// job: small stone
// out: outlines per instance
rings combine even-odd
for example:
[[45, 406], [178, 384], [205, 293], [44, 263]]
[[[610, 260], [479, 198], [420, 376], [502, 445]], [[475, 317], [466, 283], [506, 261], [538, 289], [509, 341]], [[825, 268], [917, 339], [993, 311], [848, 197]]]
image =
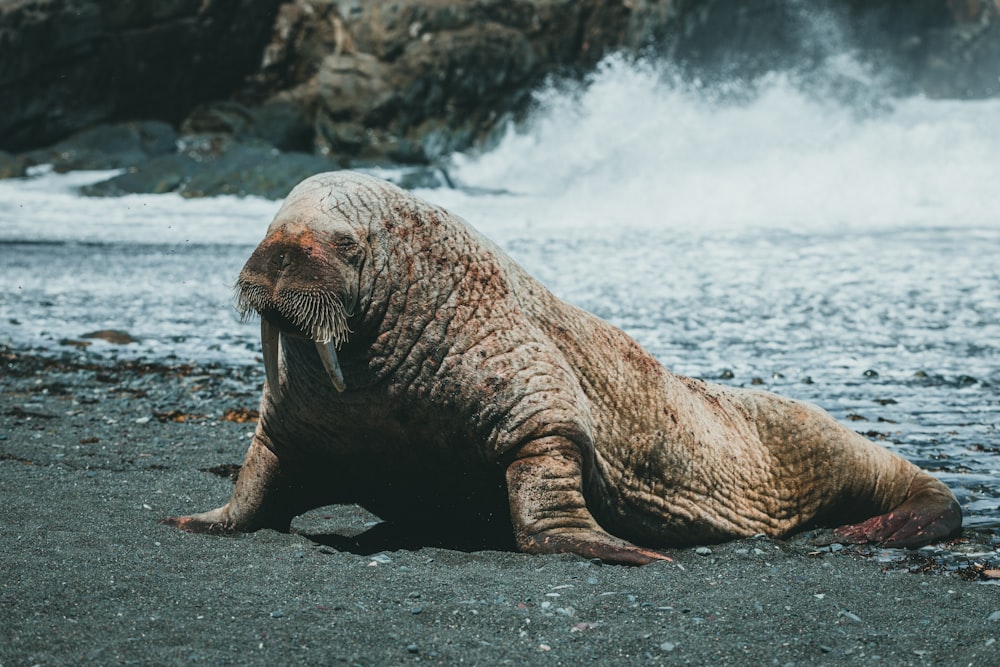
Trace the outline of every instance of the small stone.
[[987, 618], [988, 621], [1000, 621], [1000, 610], [999, 610], [992, 612]]
[[417, 606], [410, 609], [411, 614], [417, 615], [418, 614], [422, 613], [424, 609], [420, 606]]
[[861, 622], [861, 618], [855, 614], [847, 610], [841, 610], [840, 615], [849, 620], [855, 622]]
[[660, 645], [660, 649], [665, 652], [671, 652], [675, 649], [676, 645], [672, 642], [664, 642]]
[[413, 643], [406, 645], [406, 648], [407, 652], [412, 654], [416, 654], [419, 652], [419, 648], [417, 644]]
[[282, 618], [284, 615], [283, 611], [279, 610], [275, 610], [270, 613], [271, 618]]
[[830, 653], [834, 650], [832, 647], [825, 645], [820, 645], [819, 648], [822, 653]]
[[711, 549], [707, 547], [700, 547], [695, 550], [697, 555], [703, 556], [707, 556], [713, 553]]

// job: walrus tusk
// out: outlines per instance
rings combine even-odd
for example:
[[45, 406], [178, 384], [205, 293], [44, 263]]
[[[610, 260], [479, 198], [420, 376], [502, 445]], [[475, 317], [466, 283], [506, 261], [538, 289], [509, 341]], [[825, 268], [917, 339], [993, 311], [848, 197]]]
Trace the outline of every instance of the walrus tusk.
[[344, 378], [338, 359], [336, 345], [332, 340], [325, 342], [316, 342], [316, 347], [325, 368], [335, 388], [340, 392], [346, 391], [346, 384]]
[[279, 391], [279, 376], [280, 330], [262, 317], [261, 322], [261, 338], [267, 385], [270, 393], [276, 396]]

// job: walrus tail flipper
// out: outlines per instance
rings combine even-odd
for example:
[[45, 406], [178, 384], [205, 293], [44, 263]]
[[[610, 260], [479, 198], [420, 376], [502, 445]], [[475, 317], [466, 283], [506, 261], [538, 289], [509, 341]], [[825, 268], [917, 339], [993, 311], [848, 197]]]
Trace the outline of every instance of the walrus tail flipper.
[[572, 443], [561, 437], [540, 438], [524, 446], [506, 472], [512, 522], [518, 547], [525, 553], [572, 553], [613, 563], [641, 565], [660, 560], [671, 560], [667, 555], [643, 548], [611, 535], [602, 529], [586, 507], [582, 487], [582, 474], [579, 452]]
[[960, 531], [962, 523], [961, 509], [955, 497], [943, 483], [925, 473], [919, 473], [909, 486], [909, 493], [901, 504], [889, 512], [856, 524], [841, 526], [833, 532], [840, 538], [853, 543], [873, 542], [889, 547], [918, 547], [950, 536]]

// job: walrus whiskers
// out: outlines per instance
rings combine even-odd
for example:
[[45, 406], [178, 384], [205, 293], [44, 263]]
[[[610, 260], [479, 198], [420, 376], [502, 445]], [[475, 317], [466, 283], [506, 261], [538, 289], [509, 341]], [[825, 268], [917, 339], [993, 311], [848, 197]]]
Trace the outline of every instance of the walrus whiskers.
[[[276, 299], [272, 299], [267, 290], [261, 286], [245, 281], [240, 281], [236, 288], [236, 306], [244, 322], [254, 315], [271, 309], [276, 310], [293, 323], [315, 342], [318, 354], [335, 388], [341, 392], [346, 391], [346, 384], [336, 351], [351, 332], [347, 322], [349, 315], [338, 296], [321, 290], [280, 290]], [[261, 322], [261, 340], [268, 388], [273, 395], [279, 391], [280, 342], [281, 331], [263, 316]]]

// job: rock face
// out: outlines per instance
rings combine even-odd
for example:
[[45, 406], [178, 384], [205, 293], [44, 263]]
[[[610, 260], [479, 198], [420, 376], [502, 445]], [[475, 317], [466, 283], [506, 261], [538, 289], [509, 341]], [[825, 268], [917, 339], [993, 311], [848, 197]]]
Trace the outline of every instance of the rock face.
[[261, 50], [268, 39], [279, 0], [169, 0], [161, 2], [112, 2], [97, 0], [0, 0], [0, 134], [0, 148], [16, 151], [51, 143], [74, 131], [107, 121], [154, 118], [177, 124], [197, 102], [226, 97], [243, 85], [244, 77], [259, 67]]
[[[308, 169], [379, 164], [432, 164], [453, 152], [488, 143], [506, 120], [528, 108], [532, 90], [549, 76], [581, 77], [606, 54], [617, 51], [664, 58], [692, 79], [750, 80], [775, 69], [793, 70], [803, 85], [824, 85], [836, 94], [878, 96], [884, 92], [837, 75], [830, 56], [848, 52], [869, 65], [892, 91], [944, 97], [980, 97], [1000, 94], [1000, 0], [758, 0], [316, 0], [173, 0], [151, 3], [92, 0], [0, 0], [0, 149], [16, 155], [0, 159], [0, 176], [21, 175], [29, 165], [52, 161], [57, 169], [128, 168], [115, 183], [92, 188], [93, 194], [179, 190], [193, 196], [235, 190], [210, 177], [212, 168], [232, 179], [254, 172], [250, 189], [281, 197]], [[58, 141], [51, 149], [23, 153]]]
[[558, 72], [583, 72], [612, 50], [636, 50], [655, 42], [686, 3], [672, 0], [621, 2], [581, 0], [447, 2], [442, 0], [389, 1], [358, 1], [292, 0], [281, 7], [271, 43], [267, 46], [257, 84], [258, 93], [292, 100], [314, 119], [316, 147], [321, 153], [348, 154], [365, 159], [422, 162], [481, 141], [502, 115], [522, 109], [532, 88], [547, 75]]

